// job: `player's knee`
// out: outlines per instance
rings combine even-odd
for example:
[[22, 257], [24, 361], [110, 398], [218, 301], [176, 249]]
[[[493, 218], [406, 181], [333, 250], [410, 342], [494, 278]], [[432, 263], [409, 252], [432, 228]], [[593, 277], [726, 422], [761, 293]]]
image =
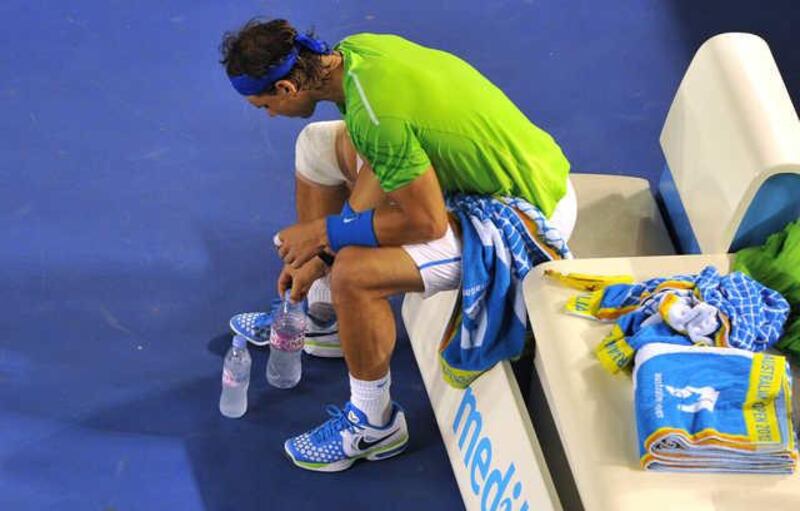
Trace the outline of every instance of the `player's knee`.
[[341, 128], [342, 121], [327, 121], [311, 123], [305, 126], [298, 135], [295, 146], [295, 167], [298, 174], [310, 182], [325, 186], [339, 186], [347, 181], [339, 168], [336, 152], [336, 139], [337, 133]]
[[325, 123], [321, 122], [314, 122], [306, 125], [300, 132], [297, 137], [295, 147], [296, 153], [306, 152], [310, 150], [314, 150], [316, 143], [318, 143], [320, 136], [320, 131], [325, 129]]
[[346, 247], [337, 252], [335, 262], [332, 269], [331, 280], [331, 286], [334, 303], [341, 302], [353, 296], [353, 294], [363, 292], [364, 274], [359, 268], [363, 269], [363, 261], [359, 261], [359, 251], [351, 247]]

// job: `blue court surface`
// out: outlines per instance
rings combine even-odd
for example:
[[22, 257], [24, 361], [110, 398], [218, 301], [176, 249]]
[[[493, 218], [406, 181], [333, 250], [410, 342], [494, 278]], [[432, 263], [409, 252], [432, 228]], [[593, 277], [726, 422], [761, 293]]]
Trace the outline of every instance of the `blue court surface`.
[[[663, 163], [657, 139], [669, 104], [693, 52], [708, 36], [737, 29], [762, 35], [771, 46], [796, 106], [800, 101], [800, 58], [796, 30], [800, 23], [796, 2], [675, 1], [497, 0], [373, 2], [359, 1], [92, 1], [72, 2], [3, 0], [0, 13], [0, 234], [0, 510], [71, 510], [458, 509], [463, 506], [410, 348], [402, 330], [393, 364], [393, 394], [408, 410], [412, 444], [405, 455], [379, 463], [359, 464], [343, 474], [316, 474], [294, 468], [282, 455], [282, 440], [322, 421], [325, 403], [343, 403], [348, 397], [344, 362], [305, 358], [303, 382], [290, 392], [269, 388], [264, 378], [266, 351], [255, 349], [249, 411], [240, 421], [223, 418], [217, 410], [222, 356], [230, 342], [226, 320], [236, 312], [263, 309], [272, 297], [280, 263], [271, 246], [272, 234], [293, 221], [293, 142], [305, 121], [268, 118], [245, 103], [231, 88], [218, 61], [220, 36], [257, 14], [284, 17], [332, 42], [357, 31], [391, 32], [462, 55], [498, 84], [533, 121], [556, 136], [577, 171], [642, 175], [655, 182]], [[333, 106], [318, 109], [315, 120], [336, 118]]]

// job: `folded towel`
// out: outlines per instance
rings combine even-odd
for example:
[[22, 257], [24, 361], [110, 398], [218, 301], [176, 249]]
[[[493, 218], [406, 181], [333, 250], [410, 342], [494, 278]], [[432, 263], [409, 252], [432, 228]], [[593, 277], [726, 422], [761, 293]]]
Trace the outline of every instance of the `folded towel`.
[[521, 199], [468, 195], [454, 195], [447, 199], [448, 208], [459, 218], [462, 235], [462, 293], [444, 340], [440, 355], [444, 379], [453, 387], [464, 388], [481, 374], [500, 361], [520, 357], [525, 346], [527, 326], [527, 313], [522, 292], [522, 281], [533, 266], [552, 259], [571, 258], [571, 254], [559, 231], [553, 227], [539, 209]]
[[793, 472], [797, 461], [796, 440], [791, 418], [791, 376], [784, 357], [730, 348], [702, 348], [652, 342], [637, 352], [634, 373], [635, 410], [641, 464], [645, 469], [663, 471], [728, 472], [782, 474]]

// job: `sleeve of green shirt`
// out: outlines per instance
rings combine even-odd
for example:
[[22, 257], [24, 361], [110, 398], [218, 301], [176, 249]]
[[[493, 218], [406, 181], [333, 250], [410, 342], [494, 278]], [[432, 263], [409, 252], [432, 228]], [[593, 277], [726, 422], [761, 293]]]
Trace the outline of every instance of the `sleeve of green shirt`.
[[410, 126], [403, 120], [391, 118], [382, 118], [377, 123], [370, 121], [361, 124], [351, 131], [355, 146], [371, 165], [384, 191], [391, 192], [408, 184], [423, 173], [431, 164], [417, 137]]

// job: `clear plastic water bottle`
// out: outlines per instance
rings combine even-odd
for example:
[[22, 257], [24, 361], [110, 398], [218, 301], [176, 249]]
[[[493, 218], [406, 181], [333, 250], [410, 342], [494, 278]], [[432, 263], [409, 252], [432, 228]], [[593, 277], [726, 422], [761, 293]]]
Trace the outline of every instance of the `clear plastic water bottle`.
[[247, 339], [237, 334], [233, 339], [231, 347], [225, 355], [222, 377], [222, 391], [219, 406], [222, 415], [232, 418], [238, 418], [244, 415], [247, 409], [247, 398], [252, 360], [247, 348]]
[[305, 337], [306, 327], [306, 317], [301, 303], [293, 304], [289, 301], [288, 292], [272, 323], [270, 339], [270, 354], [266, 371], [267, 381], [274, 387], [285, 389], [294, 387], [300, 381], [302, 372], [301, 355]]

